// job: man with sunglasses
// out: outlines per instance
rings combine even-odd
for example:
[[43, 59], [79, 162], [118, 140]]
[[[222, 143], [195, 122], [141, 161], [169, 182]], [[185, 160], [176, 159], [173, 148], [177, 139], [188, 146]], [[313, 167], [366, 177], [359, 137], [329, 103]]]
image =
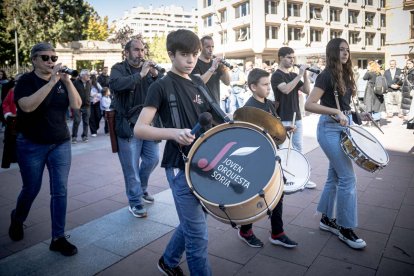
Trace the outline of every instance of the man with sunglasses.
[[51, 201], [50, 205], [52, 228], [52, 239], [49, 249], [60, 253], [65, 256], [70, 256], [77, 253], [77, 248], [66, 240], [65, 230], [67, 199], [67, 185], [69, 172], [71, 164], [71, 151], [70, 134], [66, 122], [66, 111], [69, 106], [77, 110], [81, 105], [81, 98], [72, 83], [69, 75], [60, 72], [62, 67], [61, 63], [56, 64], [57, 58], [54, 48], [48, 43], [37, 43], [31, 50], [31, 59], [34, 70], [21, 76], [14, 90], [15, 95], [14, 99], [17, 106], [17, 159], [22, 179], [23, 186], [17, 200], [16, 207], [11, 213], [11, 224], [9, 228], [9, 237], [16, 242], [24, 238], [23, 224], [28, 216], [31, 207], [41, 188], [44, 169], [47, 167], [49, 173]]

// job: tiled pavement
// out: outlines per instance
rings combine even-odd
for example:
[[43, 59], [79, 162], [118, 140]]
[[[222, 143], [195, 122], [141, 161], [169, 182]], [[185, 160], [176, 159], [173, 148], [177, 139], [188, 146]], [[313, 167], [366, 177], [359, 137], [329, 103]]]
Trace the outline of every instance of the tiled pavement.
[[[270, 224], [266, 218], [254, 224], [254, 231], [265, 243], [264, 248], [258, 249], [248, 247], [237, 238], [236, 230], [209, 217], [209, 253], [214, 275], [414, 275], [414, 134], [400, 125], [402, 121], [396, 117], [384, 123], [385, 136], [376, 130], [368, 127], [386, 148], [390, 156], [390, 164], [381, 171], [372, 174], [357, 168], [358, 186], [359, 227], [356, 232], [367, 241], [367, 249], [360, 251], [352, 250], [332, 235], [318, 230], [319, 216], [315, 211], [327, 172], [327, 161], [315, 139], [316, 114], [304, 118], [305, 128], [305, 153], [312, 167], [311, 179], [318, 184], [318, 188], [285, 196], [284, 219], [286, 231], [290, 237], [299, 242], [299, 246], [291, 250], [271, 245], [268, 241]], [[156, 204], [149, 206], [149, 217], [145, 219], [134, 218], [128, 213], [122, 174], [117, 155], [110, 153], [109, 138], [101, 134], [96, 138], [90, 138], [89, 143], [79, 143], [72, 146], [73, 158], [70, 177], [67, 222], [67, 231], [71, 236], [70, 240], [80, 248], [77, 256], [64, 257], [48, 250], [50, 231], [49, 193], [48, 178], [45, 174], [43, 187], [32, 208], [26, 224], [25, 240], [13, 243], [8, 237], [9, 216], [21, 186], [19, 171], [15, 165], [6, 170], [0, 170], [0, 275], [158, 275], [156, 264], [178, 222], [171, 194], [162, 169], [158, 167], [151, 177], [150, 192], [155, 194]], [[184, 258], [182, 266], [187, 275], [188, 271]]]

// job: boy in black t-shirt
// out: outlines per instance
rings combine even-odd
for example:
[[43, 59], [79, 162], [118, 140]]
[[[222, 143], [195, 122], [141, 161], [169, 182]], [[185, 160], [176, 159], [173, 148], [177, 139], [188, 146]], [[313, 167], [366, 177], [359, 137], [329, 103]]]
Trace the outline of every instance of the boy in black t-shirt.
[[[275, 109], [272, 103], [267, 98], [270, 92], [270, 86], [269, 73], [261, 69], [255, 68], [249, 73], [248, 80], [248, 85], [253, 94], [246, 103], [245, 106], [250, 106], [258, 108], [270, 113], [274, 116], [278, 117]], [[293, 241], [284, 233], [282, 217], [283, 205], [283, 194], [280, 200], [272, 212], [271, 219], [271, 225], [272, 231], [268, 241], [275, 245], [281, 245], [287, 248], [292, 248], [297, 246], [297, 242]], [[242, 225], [238, 233], [239, 238], [247, 243], [250, 247], [263, 247], [263, 243], [255, 236], [252, 230], [252, 223], [246, 225]], [[286, 125], [285, 127], [287, 131], [293, 131], [292, 127]]]
[[[167, 37], [167, 50], [172, 63], [171, 71], [162, 79], [152, 85], [149, 89], [143, 109], [134, 128], [134, 135], [142, 139], [155, 140], [167, 140], [163, 158], [161, 166], [165, 168], [167, 177], [174, 199], [180, 223], [170, 241], [163, 255], [158, 262], [158, 269], [166, 275], [182, 275], [182, 271], [178, 264], [185, 250], [188, 264], [191, 275], [212, 275], [207, 252], [208, 237], [206, 215], [199, 201], [191, 191], [185, 178], [183, 155], [187, 155], [195, 137], [191, 132], [191, 128], [197, 124], [199, 114], [210, 110], [210, 106], [205, 98], [196, 87], [201, 86], [206, 87], [199, 77], [190, 75], [196, 63], [200, 48], [200, 42], [196, 34], [188, 30], [181, 29], [170, 33]], [[164, 128], [150, 126], [157, 111], [161, 118]], [[172, 102], [171, 95], [175, 96], [174, 106]]]

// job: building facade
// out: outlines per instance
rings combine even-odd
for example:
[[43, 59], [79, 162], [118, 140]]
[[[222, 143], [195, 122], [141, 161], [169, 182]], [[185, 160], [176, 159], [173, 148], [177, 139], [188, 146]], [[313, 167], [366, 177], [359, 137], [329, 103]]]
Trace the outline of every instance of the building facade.
[[392, 59], [396, 60], [398, 67], [403, 68], [407, 59], [414, 59], [414, 0], [392, 0], [387, 3], [387, 30], [386, 35], [387, 39], [386, 44], [386, 54], [385, 58], [387, 62]]
[[128, 26], [134, 30], [134, 35], [141, 34], [145, 39], [151, 41], [155, 36], [160, 37], [165, 36], [172, 31], [182, 28], [196, 31], [197, 19], [197, 12], [194, 8], [190, 11], [185, 11], [183, 7], [171, 6], [164, 6], [157, 8], [153, 8], [151, 4], [148, 8], [140, 7], [135, 7], [130, 10], [125, 12], [123, 18], [114, 22], [116, 30], [122, 29], [124, 26]]
[[277, 52], [280, 47], [288, 46], [294, 49], [296, 54], [298, 63], [312, 63], [325, 55], [326, 44], [333, 38], [341, 37], [349, 41], [353, 62], [361, 67], [366, 67], [368, 60], [373, 59], [383, 61], [385, 56], [386, 30], [387, 23], [386, 16], [386, 0], [226, 0], [198, 0], [199, 19], [199, 36], [208, 35], [213, 36], [217, 53], [224, 53], [226, 58], [243, 59], [254, 62], [255, 66], [260, 67], [263, 62], [270, 64], [277, 61]]

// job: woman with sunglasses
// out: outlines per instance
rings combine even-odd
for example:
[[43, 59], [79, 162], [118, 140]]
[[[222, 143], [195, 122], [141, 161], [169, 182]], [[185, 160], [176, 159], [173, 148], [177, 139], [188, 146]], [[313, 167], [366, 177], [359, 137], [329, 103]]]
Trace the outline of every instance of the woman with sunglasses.
[[21, 192], [17, 199], [16, 207], [11, 213], [11, 224], [9, 230], [9, 237], [16, 242], [24, 238], [23, 223], [27, 218], [32, 204], [41, 188], [43, 172], [46, 166], [49, 172], [51, 201], [50, 207], [52, 226], [52, 240], [49, 248], [66, 256], [77, 254], [77, 248], [66, 240], [65, 229], [67, 198], [67, 185], [69, 172], [71, 164], [71, 151], [70, 134], [66, 122], [66, 111], [69, 107], [77, 109], [81, 106], [81, 100], [79, 95], [72, 83], [69, 75], [60, 72], [62, 63], [55, 64], [58, 58], [53, 47], [48, 43], [37, 43], [31, 50], [31, 59], [34, 70], [21, 76], [14, 90], [17, 109], [17, 159], [21, 174], [23, 185]]

